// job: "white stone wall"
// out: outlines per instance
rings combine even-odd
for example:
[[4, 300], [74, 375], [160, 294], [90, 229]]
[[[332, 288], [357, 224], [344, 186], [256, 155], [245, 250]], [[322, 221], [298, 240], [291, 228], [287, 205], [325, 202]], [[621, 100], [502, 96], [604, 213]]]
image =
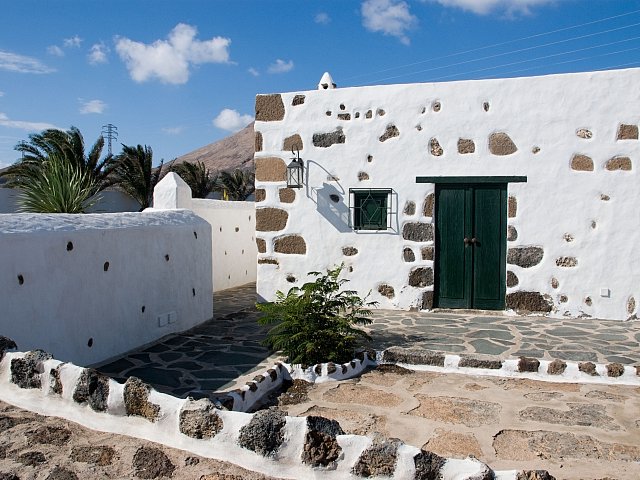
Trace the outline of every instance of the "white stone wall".
[[255, 202], [224, 201], [220, 200], [191, 198], [191, 188], [175, 172], [170, 172], [158, 184], [154, 190], [154, 208], [162, 209], [187, 208], [211, 224], [213, 291], [219, 291], [256, 281], [256, 262], [257, 250], [255, 238]]
[[59, 214], [22, 214], [0, 215], [0, 333], [15, 340], [21, 350], [40, 348], [52, 353], [58, 359], [84, 365], [100, 362], [174, 332], [185, 330], [212, 317], [211, 230], [210, 225], [190, 211], [176, 210], [157, 212], [73, 215]]
[[[541, 247], [544, 253], [540, 262], [528, 268], [507, 264], [507, 269], [518, 277], [518, 285], [508, 288], [507, 295], [518, 291], [533, 292], [552, 303], [551, 316], [592, 316], [606, 319], [636, 318], [640, 298], [640, 141], [636, 139], [640, 121], [640, 69], [592, 72], [543, 77], [329, 89], [256, 97], [256, 207], [259, 249], [258, 292], [265, 299], [273, 299], [276, 290], [285, 290], [310, 279], [305, 273], [345, 262], [348, 287], [379, 301], [382, 308], [408, 309], [422, 306], [423, 294], [434, 287], [417, 288], [408, 285], [409, 272], [416, 267], [433, 268], [433, 260], [422, 260], [422, 247], [433, 247], [433, 242], [416, 243], [402, 238], [402, 226], [408, 222], [435, 222], [431, 213], [422, 210], [426, 197], [434, 191], [434, 184], [416, 184], [416, 176], [527, 176], [527, 183], [509, 183], [511, 209], [508, 225], [517, 230], [517, 239], [507, 242], [507, 250], [519, 247]], [[393, 215], [392, 229], [382, 232], [355, 232], [348, 227], [348, 188], [392, 188], [397, 213]], [[295, 191], [295, 200], [281, 201], [280, 193], [285, 188], [283, 165], [289, 164], [291, 144], [296, 142], [305, 161], [307, 180], [303, 189]], [[516, 152], [490, 150], [490, 136], [504, 132], [515, 144]], [[344, 142], [327, 146], [315, 135], [335, 132], [326, 145], [344, 135]], [[378, 292], [381, 284], [393, 287], [393, 298], [387, 298]], [[416, 261], [404, 261], [403, 248], [412, 248]], [[474, 153], [466, 153], [461, 138], [473, 141]], [[407, 202], [415, 202], [415, 215], [403, 213]], [[343, 247], [357, 247], [358, 254], [345, 257]]]

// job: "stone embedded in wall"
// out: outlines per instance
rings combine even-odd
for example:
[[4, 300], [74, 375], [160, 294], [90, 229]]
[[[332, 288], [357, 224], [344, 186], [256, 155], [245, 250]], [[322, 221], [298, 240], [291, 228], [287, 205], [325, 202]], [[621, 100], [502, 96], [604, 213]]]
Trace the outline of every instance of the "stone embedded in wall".
[[556, 277], [552, 277], [551, 280], [551, 287], [555, 289], [557, 289], [559, 286], [559, 282]]
[[254, 151], [257, 152], [261, 152], [263, 148], [263, 137], [261, 132], [257, 131], [255, 132], [254, 147]]
[[513, 247], [508, 249], [507, 256], [507, 263], [519, 266], [523, 268], [529, 268], [538, 264], [542, 261], [544, 254], [544, 250], [540, 247]]
[[515, 218], [517, 214], [517, 198], [514, 196], [509, 196], [508, 199], [508, 217], [511, 218]]
[[400, 133], [398, 129], [395, 125], [392, 124], [387, 126], [385, 131], [379, 138], [379, 142], [384, 142], [389, 139], [395, 137], [399, 137]]
[[405, 247], [403, 250], [403, 258], [405, 262], [414, 262], [415, 260], [415, 255], [413, 251], [410, 247]]
[[290, 188], [281, 188], [283, 189], [279, 189], [279, 198], [280, 202], [285, 203], [293, 203], [295, 199], [296, 195], [296, 193], [294, 189]]
[[305, 95], [295, 95], [292, 101], [292, 106], [296, 106], [301, 105], [305, 103]]
[[564, 240], [569, 243], [574, 241], [574, 239], [575, 239], [573, 235], [569, 233], [565, 233], [563, 236]]
[[367, 119], [371, 119], [373, 116], [372, 110], [368, 110], [365, 114], [365, 118]]
[[296, 235], [287, 235], [287, 236], [276, 238], [274, 241], [274, 251], [278, 253], [287, 254], [306, 254], [306, 243], [303, 237]]
[[346, 142], [346, 138], [341, 128], [334, 130], [336, 131], [325, 133], [318, 133], [314, 134], [312, 139], [314, 146], [318, 147], [325, 148], [329, 147], [335, 144], [343, 144]]
[[517, 240], [518, 236], [518, 233], [515, 227], [514, 227], [510, 225], [507, 228], [507, 241], [513, 241]]
[[516, 146], [510, 137], [506, 133], [502, 132], [497, 132], [490, 135], [489, 140], [489, 148], [490, 152], [494, 155], [502, 156], [509, 155], [514, 153], [518, 150]]
[[344, 435], [344, 432], [337, 421], [317, 416], [307, 416], [307, 432], [305, 436], [305, 442], [302, 454], [302, 462], [313, 467], [326, 467], [332, 464], [340, 458], [342, 450], [335, 438], [339, 435]]
[[457, 145], [459, 154], [470, 154], [475, 152], [475, 144], [473, 140], [469, 139], [459, 138], [458, 143]]
[[415, 470], [414, 480], [437, 480], [443, 477], [440, 473], [447, 460], [432, 452], [424, 450], [420, 450], [422, 451], [413, 457]]
[[429, 290], [422, 293], [420, 309], [423, 310], [429, 310], [433, 309], [434, 301], [434, 292], [433, 290]]
[[502, 368], [502, 361], [498, 359], [496, 360], [491, 360], [470, 355], [462, 355], [458, 364], [458, 367], [465, 368], [481, 368], [497, 370]]
[[577, 266], [578, 262], [578, 260], [574, 257], [560, 257], [556, 259], [556, 265], [560, 267], [573, 267]]
[[285, 113], [285, 108], [280, 94], [272, 94], [268, 95], [256, 95], [255, 112], [255, 121], [278, 121], [283, 120]]
[[204, 398], [196, 401], [190, 399], [185, 402], [179, 414], [179, 429], [181, 433], [192, 438], [201, 439], [207, 439], [212, 438], [223, 429], [223, 421], [216, 412], [217, 412], [215, 405], [208, 399]]
[[288, 151], [303, 150], [304, 146], [301, 136], [298, 134], [294, 134], [284, 139], [283, 144], [282, 151]]
[[288, 212], [281, 209], [268, 207], [270, 208], [256, 208], [256, 231], [279, 231], [285, 228], [288, 218]]
[[294, 275], [290, 274], [288, 274], [285, 278], [287, 282], [291, 283], [295, 283], [297, 280], [297, 279]]
[[605, 194], [601, 194], [600, 197], [601, 200], [604, 201], [608, 201], [610, 200], [610, 196]]
[[351, 115], [348, 113], [341, 113], [337, 115], [338, 120], [341, 120], [346, 121], [351, 120]]
[[417, 222], [411, 222], [409, 223], [405, 223], [403, 227], [403, 239], [411, 241], [420, 242], [425, 242], [433, 240], [433, 224], [429, 223]]
[[592, 301], [591, 297], [587, 296], [584, 301], [584, 303], [588, 306], [592, 306], [593, 300]]
[[394, 288], [391, 286], [387, 284], [382, 284], [378, 286], [378, 293], [390, 299], [394, 298], [395, 294]]
[[266, 242], [264, 239], [260, 238], [256, 238], [257, 249], [258, 253], [266, 253]]
[[99, 412], [106, 411], [109, 392], [109, 377], [106, 376], [93, 369], [84, 369], [81, 374], [76, 384], [72, 399], [77, 403], [88, 403], [93, 410]]
[[581, 128], [576, 131], [576, 136], [583, 139], [588, 139], [592, 138], [592, 133], [589, 129], [583, 128]]
[[417, 267], [410, 270], [408, 284], [414, 287], [424, 287], [433, 285], [433, 269], [430, 267]]
[[[143, 479], [171, 478], [176, 467], [170, 460], [166, 454], [160, 448], [142, 446], [134, 453], [132, 465], [134, 469], [134, 473], [135, 477]], [[68, 477], [55, 477], [58, 478], [67, 480]]]
[[568, 296], [563, 294], [564, 295], [560, 295], [558, 298], [559, 303], [567, 303], [568, 301]]
[[433, 217], [434, 214], [435, 196], [432, 192], [425, 197], [425, 200], [423, 204], [423, 215], [426, 217]]
[[281, 158], [275, 157], [267, 157], [263, 158], [255, 158], [255, 177], [256, 181], [265, 182], [281, 182], [286, 181], [286, 164]]
[[358, 174], [358, 180], [361, 181], [365, 181], [370, 179], [368, 178], [370, 178], [368, 173], [361, 171]]
[[552, 305], [550, 298], [546, 295], [543, 295], [538, 292], [517, 291], [506, 295], [506, 308], [515, 310], [519, 312], [523, 311], [530, 312], [543, 312], [547, 313], [551, 311]]
[[506, 282], [506, 286], [510, 288], [517, 286], [519, 284], [519, 280], [515, 273], [511, 271], [507, 271]]
[[631, 315], [632, 314], [633, 314], [636, 308], [636, 301], [634, 297], [632, 296], [628, 298], [627, 305], [626, 304], [627, 313]]
[[285, 414], [274, 407], [266, 410], [261, 410], [253, 414], [251, 421], [240, 429], [238, 444], [242, 447], [255, 452], [265, 457], [274, 456], [277, 451], [284, 441], [284, 429], [286, 421]]
[[429, 146], [430, 151], [431, 155], [436, 156], [442, 156], [444, 152], [438, 140], [435, 137], [430, 139]]
[[397, 461], [398, 448], [403, 444], [399, 439], [379, 439], [375, 438], [373, 444], [362, 453], [355, 464], [352, 469], [352, 473], [361, 477], [384, 476], [391, 477], [394, 473]]
[[606, 365], [607, 371], [607, 376], [610, 377], [619, 377], [623, 375], [624, 373], [625, 368], [623, 364], [616, 362], [614, 362]]
[[10, 366], [11, 382], [20, 388], [25, 389], [41, 388], [41, 379], [40, 375], [44, 372], [43, 362], [53, 358], [52, 355], [41, 350], [34, 350], [26, 353], [24, 357], [20, 358], [12, 358]]
[[518, 372], [526, 372], [537, 373], [540, 365], [540, 361], [538, 359], [521, 356], [518, 363]]
[[618, 128], [617, 135], [617, 140], [638, 140], [638, 126], [636, 125], [620, 124]]
[[628, 171], [632, 170], [632, 163], [630, 157], [617, 156], [608, 160], [605, 165], [605, 169], [609, 171], [615, 171], [617, 170]]
[[566, 362], [556, 359], [549, 363], [547, 369], [547, 373], [551, 375], [557, 375], [561, 374], [566, 370], [567, 366]]
[[381, 117], [385, 115], [386, 113], [384, 109], [380, 108], [378, 110], [377, 108], [376, 114]]
[[406, 215], [410, 216], [414, 215], [416, 210], [416, 206], [414, 202], [412, 201], [407, 201], [404, 208], [403, 213]]
[[575, 171], [594, 171], [594, 164], [592, 159], [588, 156], [581, 154], [576, 154], [572, 157], [571, 164], [571, 169]]
[[421, 248], [421, 256], [422, 260], [434, 260], [434, 248], [431, 246], [426, 246]]
[[49, 374], [50, 382], [50, 392], [57, 395], [62, 395], [63, 391], [63, 385], [60, 374], [60, 370], [61, 364], [58, 367], [50, 369], [50, 376]]
[[140, 416], [154, 423], [158, 419], [160, 412], [160, 406], [148, 401], [148, 399], [151, 387], [138, 378], [133, 376], [128, 378], [124, 386], [124, 391], [123, 396], [126, 412], [128, 416]]
[[578, 367], [579, 371], [586, 373], [589, 375], [594, 376], [599, 376], [599, 375], [596, 370], [596, 365], [592, 362], [579, 362]]
[[17, 349], [17, 344], [11, 339], [7, 337], [0, 335], [0, 361], [3, 359], [5, 351], [10, 350]]
[[490, 103], [488, 102], [484, 102], [483, 105], [483, 110], [486, 112], [488, 112], [490, 108]]
[[439, 112], [441, 109], [441, 103], [438, 101], [434, 101], [432, 104], [432, 110], [435, 112]]
[[279, 265], [279, 263], [276, 259], [268, 258], [259, 258], [257, 263], [260, 264], [266, 264]]
[[531, 150], [533, 154], [535, 154], [539, 153], [541, 149], [540, 148], [539, 146], [535, 146], [531, 148], [533, 149]]
[[343, 255], [348, 256], [353, 256], [357, 254], [358, 254], [358, 249], [354, 247], [349, 246], [347, 247], [343, 247], [342, 250]]
[[255, 202], [259, 203], [264, 201], [266, 197], [266, 190], [261, 188], [259, 188], [255, 190]]

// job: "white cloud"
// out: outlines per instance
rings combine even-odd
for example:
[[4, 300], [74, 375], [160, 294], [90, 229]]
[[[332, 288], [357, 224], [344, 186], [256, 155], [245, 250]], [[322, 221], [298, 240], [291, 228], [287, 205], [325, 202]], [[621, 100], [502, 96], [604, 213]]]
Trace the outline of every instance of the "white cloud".
[[252, 67], [247, 70], [252, 76], [256, 77], [260, 76], [260, 74], [258, 70]]
[[0, 97], [3, 97], [4, 96], [4, 92], [2, 91], [0, 91]]
[[321, 24], [324, 25], [329, 24], [331, 20], [330, 16], [326, 13], [325, 12], [321, 12], [317, 14], [316, 14], [314, 19], [315, 23]]
[[189, 78], [191, 65], [207, 63], [229, 63], [229, 47], [231, 40], [227, 38], [217, 37], [204, 41], [196, 40], [197, 31], [195, 27], [186, 24], [180, 23], [169, 34], [167, 40], [157, 40], [151, 44], [146, 44], [121, 37], [116, 38], [116, 50], [121, 58], [125, 63], [132, 79], [139, 83], [155, 78], [164, 83], [177, 84], [185, 84]]
[[47, 52], [51, 55], [55, 56], [62, 57], [65, 55], [64, 51], [58, 46], [56, 45], [52, 45], [47, 47]]
[[26, 121], [12, 120], [4, 113], [0, 112], [0, 126], [25, 130], [28, 131], [38, 131], [51, 128], [58, 128], [52, 124], [41, 122], [32, 122]]
[[0, 50], [0, 70], [4, 70], [21, 73], [29, 73], [42, 74], [54, 72], [55, 70], [45, 65], [37, 59]]
[[395, 36], [404, 44], [408, 45], [410, 42], [406, 32], [416, 26], [418, 21], [416, 17], [410, 13], [409, 3], [401, 0], [366, 0], [362, 3], [361, 12], [363, 19], [363, 24], [366, 29], [373, 32], [380, 32], [386, 35]]
[[176, 127], [165, 127], [161, 129], [163, 133], [170, 135], [178, 135], [182, 133], [185, 129], [183, 126], [178, 126]]
[[275, 63], [272, 64], [268, 67], [267, 72], [272, 74], [279, 73], [285, 73], [291, 71], [294, 67], [294, 63], [291, 59], [287, 62], [281, 59], [276, 59]]
[[223, 109], [213, 121], [213, 125], [221, 129], [233, 132], [239, 131], [253, 121], [253, 115], [241, 115], [238, 111], [230, 109]]
[[556, 0], [430, 0], [438, 3], [446, 7], [451, 7], [460, 8], [481, 15], [485, 15], [495, 11], [502, 10], [508, 15], [520, 14], [527, 15], [531, 13], [530, 8], [539, 5], [551, 3]]
[[101, 100], [96, 99], [84, 102], [82, 99], [78, 99], [81, 103], [80, 110], [79, 108], [79, 113], [84, 114], [102, 114], [107, 107], [107, 104]]
[[109, 62], [108, 61], [107, 56], [109, 49], [105, 44], [101, 42], [102, 43], [92, 45], [89, 52], [87, 56], [88, 60], [91, 65], [95, 65]]
[[79, 48], [83, 40], [77, 35], [72, 36], [74, 37], [67, 38], [63, 40], [63, 46], [66, 48]]

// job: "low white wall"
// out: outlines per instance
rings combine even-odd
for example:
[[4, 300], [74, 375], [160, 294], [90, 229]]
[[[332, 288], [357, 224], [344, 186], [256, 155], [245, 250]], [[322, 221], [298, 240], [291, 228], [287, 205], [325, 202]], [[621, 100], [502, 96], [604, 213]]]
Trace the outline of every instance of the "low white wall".
[[251, 202], [241, 202], [191, 198], [191, 191], [187, 184], [175, 173], [170, 172], [158, 184], [154, 190], [154, 209], [164, 209], [185, 208], [191, 210], [210, 224], [212, 229], [212, 256], [213, 290], [218, 291], [249, 283], [256, 281], [256, 267], [257, 249], [255, 238], [255, 204]]
[[212, 314], [211, 227], [191, 211], [175, 210], [156, 212], [72, 215], [62, 214], [22, 214], [0, 215], [0, 333], [15, 340], [21, 350], [40, 348], [52, 353], [58, 359], [85, 365], [100, 362], [171, 333], [187, 329], [210, 318]]

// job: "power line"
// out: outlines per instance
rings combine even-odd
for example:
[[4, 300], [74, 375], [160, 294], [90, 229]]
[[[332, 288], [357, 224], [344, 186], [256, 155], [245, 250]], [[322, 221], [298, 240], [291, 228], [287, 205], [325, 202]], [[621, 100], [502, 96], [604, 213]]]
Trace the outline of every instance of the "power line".
[[111, 156], [112, 154], [112, 141], [117, 140], [118, 134], [117, 127], [111, 123], [102, 126], [102, 130], [101, 134], [107, 139], [108, 143], [108, 155]]

